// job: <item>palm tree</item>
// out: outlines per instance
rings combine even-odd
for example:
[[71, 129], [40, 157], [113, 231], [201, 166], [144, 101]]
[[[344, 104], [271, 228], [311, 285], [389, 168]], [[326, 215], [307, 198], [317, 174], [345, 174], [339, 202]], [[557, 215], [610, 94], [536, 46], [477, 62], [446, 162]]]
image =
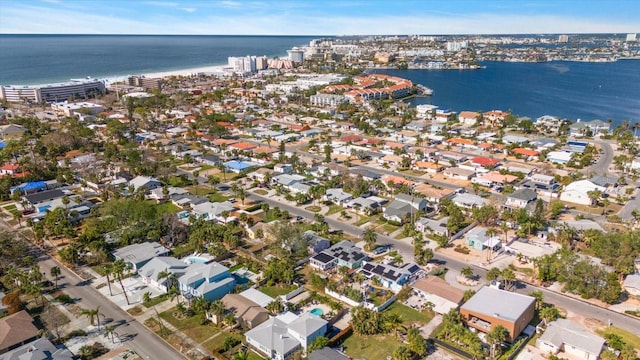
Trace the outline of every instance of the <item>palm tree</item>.
[[220, 319], [225, 310], [225, 308], [224, 303], [220, 300], [218, 299], [211, 303], [209, 309], [211, 313], [215, 315], [215, 325], [219, 325], [221, 319]]
[[128, 265], [125, 263], [123, 259], [118, 259], [120, 260], [116, 260], [113, 264], [113, 272], [117, 279], [121, 287], [127, 303], [127, 305], [131, 305], [130, 304], [126, 290], [122, 282], [122, 279], [128, 269]]
[[535, 298], [536, 300], [535, 306], [536, 310], [540, 310], [543, 307], [544, 303], [544, 295], [541, 290], [536, 290], [532, 292], [529, 295]]
[[239, 350], [233, 355], [232, 360], [247, 360], [249, 359], [249, 355], [247, 349], [245, 348], [243, 348]]
[[151, 292], [146, 291], [148, 292], [143, 293], [142, 297], [142, 301], [145, 303], [149, 303], [151, 300]]
[[[491, 349], [491, 357], [495, 358], [496, 355], [501, 353], [502, 343], [508, 339], [510, 334], [506, 328], [501, 325], [497, 325], [488, 332], [486, 337], [487, 341], [491, 346], [490, 351]], [[496, 352], [496, 346], [498, 351]]]
[[104, 337], [108, 338], [110, 337], [112, 341], [112, 343], [115, 343], [115, 340], [114, 335], [118, 335], [117, 334], [115, 331], [115, 326], [111, 325], [106, 325], [104, 328]]
[[505, 288], [509, 289], [512, 287], [513, 283], [516, 279], [515, 274], [513, 270], [509, 268], [506, 268], [502, 270], [501, 274], [503, 279], [505, 283]]
[[110, 275], [113, 274], [113, 264], [105, 264], [103, 269], [106, 277], [107, 283], [109, 290], [110, 296], [113, 296], [111, 286], [111, 282]]
[[397, 314], [395, 313], [389, 313], [389, 314], [385, 316], [384, 321], [385, 327], [390, 330], [394, 332], [394, 337], [396, 337], [397, 339], [398, 331], [398, 330], [403, 328], [403, 321], [401, 317]]
[[61, 274], [61, 270], [60, 267], [56, 266], [55, 266], [50, 269], [50, 275], [55, 278], [54, 279], [55, 284], [55, 288], [58, 289], [58, 278]]
[[266, 310], [275, 315], [284, 311], [284, 305], [281, 300], [282, 299], [278, 298], [268, 304], [267, 303]]
[[366, 246], [366, 249], [369, 251], [373, 250], [377, 240], [377, 233], [376, 233], [374, 228], [370, 226], [364, 230], [362, 234], [362, 238], [365, 242]]
[[470, 267], [466, 267], [462, 269], [461, 270], [461, 275], [468, 279], [470, 279], [474, 274], [473, 269]]
[[85, 316], [90, 320], [90, 324], [93, 325], [97, 320], [97, 326], [99, 331], [100, 327], [100, 319], [101, 315], [104, 319], [104, 313], [103, 315], [100, 311], [100, 306], [95, 307], [97, 308], [91, 309], [82, 309], [80, 314]]

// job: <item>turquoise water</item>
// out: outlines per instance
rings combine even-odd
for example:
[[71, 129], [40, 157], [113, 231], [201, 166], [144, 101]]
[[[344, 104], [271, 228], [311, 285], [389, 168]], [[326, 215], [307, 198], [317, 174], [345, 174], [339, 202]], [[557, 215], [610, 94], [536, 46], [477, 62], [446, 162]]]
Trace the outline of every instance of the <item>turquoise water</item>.
[[315, 308], [310, 311], [311, 314], [319, 317], [323, 316], [324, 313], [322, 309], [318, 308]]

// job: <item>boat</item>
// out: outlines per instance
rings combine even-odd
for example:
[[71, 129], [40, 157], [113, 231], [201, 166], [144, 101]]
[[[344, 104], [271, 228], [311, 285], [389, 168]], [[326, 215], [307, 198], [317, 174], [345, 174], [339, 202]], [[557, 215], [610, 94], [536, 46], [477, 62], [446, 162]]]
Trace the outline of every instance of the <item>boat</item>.
[[421, 95], [430, 96], [433, 94], [433, 90], [427, 87], [420, 84], [417, 84], [416, 87]]

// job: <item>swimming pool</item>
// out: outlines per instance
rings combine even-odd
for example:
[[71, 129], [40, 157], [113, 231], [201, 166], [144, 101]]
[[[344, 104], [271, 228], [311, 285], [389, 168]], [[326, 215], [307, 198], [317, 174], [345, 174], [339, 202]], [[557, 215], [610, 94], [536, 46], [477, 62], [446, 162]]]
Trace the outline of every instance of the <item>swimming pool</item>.
[[311, 314], [319, 317], [323, 316], [324, 313], [322, 309], [318, 308], [315, 308], [311, 310], [310, 311]]

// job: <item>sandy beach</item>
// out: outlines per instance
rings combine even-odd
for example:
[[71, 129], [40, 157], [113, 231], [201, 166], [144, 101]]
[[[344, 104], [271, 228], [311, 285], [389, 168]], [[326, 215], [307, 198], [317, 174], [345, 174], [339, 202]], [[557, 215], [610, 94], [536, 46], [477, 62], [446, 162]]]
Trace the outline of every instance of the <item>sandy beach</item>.
[[220, 73], [224, 71], [225, 66], [219, 65], [217, 66], [210, 66], [193, 68], [176, 70], [167, 71], [163, 72], [145, 73], [143, 75], [148, 78], [162, 78], [172, 76], [189, 76], [194, 75], [200, 73]]

